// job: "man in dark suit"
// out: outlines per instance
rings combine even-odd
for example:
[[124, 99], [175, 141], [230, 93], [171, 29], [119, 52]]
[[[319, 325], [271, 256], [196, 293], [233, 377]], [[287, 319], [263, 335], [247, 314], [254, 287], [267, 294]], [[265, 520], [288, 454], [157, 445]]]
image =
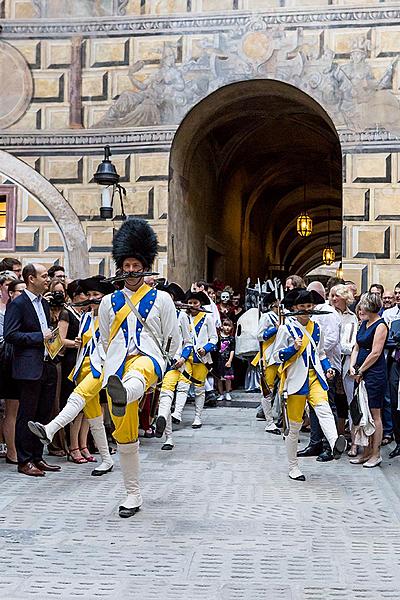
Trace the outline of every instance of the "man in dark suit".
[[58, 471], [61, 467], [47, 464], [43, 459], [43, 446], [39, 439], [31, 433], [28, 427], [28, 421], [32, 420], [47, 423], [50, 419], [52, 405], [55, 399], [56, 387], [56, 367], [50, 360], [45, 350], [44, 341], [51, 337], [49, 304], [41, 296], [48, 290], [49, 278], [45, 266], [38, 264], [29, 264], [24, 267], [22, 274], [26, 287], [22, 294], [7, 306], [4, 325], [4, 339], [13, 345], [14, 353], [12, 368], [12, 377], [20, 382], [20, 399], [17, 417], [15, 438], [18, 460], [18, 472], [32, 476], [44, 476], [46, 471]]

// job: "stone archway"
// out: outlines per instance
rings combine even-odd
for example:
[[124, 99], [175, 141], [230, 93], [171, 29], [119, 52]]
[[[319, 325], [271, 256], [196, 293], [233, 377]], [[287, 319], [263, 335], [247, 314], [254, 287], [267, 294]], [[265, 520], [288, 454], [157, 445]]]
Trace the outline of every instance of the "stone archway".
[[[341, 253], [342, 189], [342, 162], [339, 138], [333, 123], [323, 108], [311, 97], [291, 85], [273, 80], [254, 80], [234, 83], [219, 89], [196, 105], [183, 120], [174, 138], [170, 159], [168, 226], [169, 250], [169, 277], [187, 285], [192, 279], [219, 277], [241, 288], [247, 276], [284, 275], [291, 271], [303, 274], [322, 263], [322, 250], [327, 241], [327, 220], [330, 213], [331, 242], [340, 261]], [[306, 207], [314, 222], [313, 235], [301, 239], [296, 232], [296, 220], [304, 205], [304, 182], [306, 182]]]
[[29, 192], [48, 210], [63, 240], [65, 265], [71, 278], [84, 277], [89, 276], [89, 257], [86, 237], [80, 220], [70, 205], [60, 192], [46, 179], [23, 161], [4, 151], [0, 150], [0, 171]]

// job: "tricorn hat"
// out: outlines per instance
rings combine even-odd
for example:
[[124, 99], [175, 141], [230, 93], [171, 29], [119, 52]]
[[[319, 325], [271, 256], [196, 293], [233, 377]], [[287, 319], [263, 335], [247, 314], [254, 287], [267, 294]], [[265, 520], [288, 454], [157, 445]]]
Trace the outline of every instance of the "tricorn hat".
[[104, 281], [105, 277], [101, 275], [95, 275], [95, 276], [80, 280], [80, 285], [86, 294], [90, 291], [97, 291], [105, 295], [115, 292], [115, 288], [110, 282]]
[[264, 308], [268, 309], [273, 303], [277, 301], [277, 299], [275, 291], [271, 291], [264, 294], [262, 298], [262, 303]]
[[324, 304], [325, 302], [324, 298], [317, 292], [312, 290], [299, 289], [297, 295], [292, 302], [292, 306], [300, 304], [312, 304], [316, 305], [320, 304]]
[[171, 282], [166, 286], [166, 290], [168, 293], [172, 295], [175, 301], [184, 303], [185, 301], [185, 293], [183, 290], [177, 283]]
[[145, 268], [150, 268], [154, 260], [158, 253], [158, 242], [156, 234], [148, 222], [143, 219], [133, 217], [127, 219], [121, 226], [114, 236], [113, 242], [112, 255], [117, 267], [121, 268], [125, 259], [130, 258], [135, 258], [139, 260]]
[[294, 301], [302, 290], [302, 288], [293, 288], [293, 289], [286, 292], [283, 299], [282, 303], [286, 309], [290, 309], [294, 306]]
[[210, 304], [210, 300], [208, 296], [203, 292], [202, 291], [196, 292], [194, 292], [190, 290], [187, 291], [185, 299], [187, 303], [190, 299], [195, 299], [199, 301], [202, 307], [203, 306], [208, 305]]

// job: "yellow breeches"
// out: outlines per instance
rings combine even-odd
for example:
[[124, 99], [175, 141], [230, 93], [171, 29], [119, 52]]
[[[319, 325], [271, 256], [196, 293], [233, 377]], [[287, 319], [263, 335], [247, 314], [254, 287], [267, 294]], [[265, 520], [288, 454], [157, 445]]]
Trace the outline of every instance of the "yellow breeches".
[[310, 405], [314, 407], [328, 401], [327, 391], [323, 389], [314, 370], [310, 369], [309, 374], [309, 391], [308, 395], [288, 395], [287, 405], [288, 417], [290, 421], [302, 423], [304, 411], [307, 399]]
[[[202, 382], [194, 385], [199, 387], [204, 385], [208, 372], [207, 367], [202, 363], [195, 363], [188, 359], [185, 364], [186, 372], [194, 378]], [[188, 383], [193, 383], [187, 379], [184, 375], [180, 374], [179, 380]]]
[[84, 415], [87, 419], [92, 419], [103, 415], [102, 413], [99, 396], [102, 386], [102, 377], [98, 378], [93, 377], [93, 375], [91, 371], [89, 358], [85, 358], [78, 376], [77, 379], [78, 384], [75, 389], [74, 392], [84, 399], [85, 405], [83, 409]]
[[265, 373], [265, 379], [268, 387], [272, 390], [273, 390], [274, 385], [275, 381], [278, 371], [279, 365], [271, 365], [266, 368]]
[[181, 372], [178, 370], [169, 370], [165, 375], [163, 379], [161, 390], [162, 391], [169, 391], [174, 392], [177, 384], [181, 376]]
[[[138, 440], [139, 418], [139, 400], [127, 404], [125, 415], [122, 417], [118, 417], [112, 414], [111, 400], [108, 395], [108, 401], [110, 413], [115, 429], [113, 436], [119, 444], [133, 443]], [[122, 381], [130, 374], [134, 371], [139, 373], [145, 379], [145, 392], [157, 382], [158, 377], [155, 371], [153, 363], [150, 358], [140, 355], [136, 355], [127, 359], [125, 363]]]

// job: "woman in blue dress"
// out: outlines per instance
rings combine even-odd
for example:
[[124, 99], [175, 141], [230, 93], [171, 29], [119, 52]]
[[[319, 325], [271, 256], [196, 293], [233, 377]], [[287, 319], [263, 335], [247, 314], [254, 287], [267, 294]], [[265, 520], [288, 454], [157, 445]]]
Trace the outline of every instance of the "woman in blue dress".
[[364, 467], [371, 468], [379, 465], [382, 461], [380, 454], [380, 448], [383, 434], [381, 414], [387, 383], [387, 373], [384, 352], [384, 348], [388, 332], [388, 328], [384, 320], [380, 317], [379, 313], [382, 307], [382, 301], [380, 295], [376, 293], [367, 293], [362, 295], [359, 304], [360, 316], [362, 323], [357, 334], [357, 340], [351, 356], [350, 367], [350, 374], [358, 384], [363, 379], [367, 391], [369, 408], [375, 425], [375, 432], [371, 437], [368, 445], [364, 450], [363, 456], [349, 460], [353, 464], [363, 464]]

